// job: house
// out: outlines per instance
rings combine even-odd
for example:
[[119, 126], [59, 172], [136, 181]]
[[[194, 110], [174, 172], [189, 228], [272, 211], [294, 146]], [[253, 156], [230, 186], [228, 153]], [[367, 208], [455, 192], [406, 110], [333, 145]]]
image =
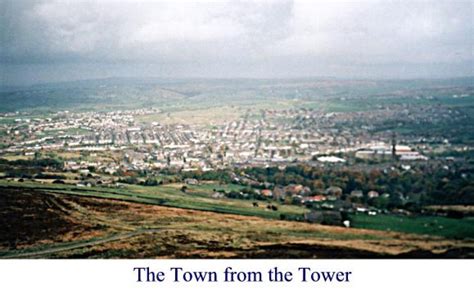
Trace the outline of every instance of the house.
[[212, 198], [218, 199], [219, 198], [224, 198], [225, 196], [223, 193], [219, 192], [215, 192], [212, 194]]
[[196, 179], [192, 178], [187, 178], [184, 180], [185, 184], [192, 185], [198, 185], [199, 183], [200, 182]]
[[368, 195], [368, 198], [376, 198], [380, 196], [378, 192], [376, 191], [372, 191], [374, 190], [370, 191], [369, 191], [367, 195]]
[[305, 186], [304, 186], [302, 190], [300, 192], [301, 195], [307, 195], [311, 194], [311, 189], [309, 187]]
[[273, 194], [271, 190], [267, 189], [262, 189], [264, 190], [261, 190], [260, 194], [265, 197], [272, 197]]
[[346, 162], [346, 160], [335, 156], [321, 156], [323, 157], [318, 157], [317, 160], [321, 162], [336, 163], [342, 163]]
[[285, 187], [284, 188], [284, 192], [291, 195], [295, 195], [298, 194], [303, 191], [304, 187], [302, 186], [304, 185], [298, 184], [299, 185], [291, 184]]
[[87, 169], [81, 169], [79, 172], [80, 174], [85, 175], [89, 174], [91, 172]]
[[417, 152], [413, 153], [415, 154], [406, 154], [408, 153], [401, 154], [400, 159], [402, 161], [413, 161], [424, 160], [428, 160], [428, 157], [425, 156], [420, 154]]
[[352, 192], [351, 190], [350, 197], [355, 198], [362, 198], [363, 196], [363, 191], [359, 190], [353, 190]]
[[309, 196], [302, 198], [301, 203], [312, 202], [318, 202], [325, 201], [327, 199], [326, 196], [322, 195], [317, 195], [313, 196]]
[[325, 192], [325, 194], [331, 196], [339, 198], [341, 196], [342, 196], [343, 191], [342, 188], [336, 186], [332, 186], [328, 188], [327, 188]]

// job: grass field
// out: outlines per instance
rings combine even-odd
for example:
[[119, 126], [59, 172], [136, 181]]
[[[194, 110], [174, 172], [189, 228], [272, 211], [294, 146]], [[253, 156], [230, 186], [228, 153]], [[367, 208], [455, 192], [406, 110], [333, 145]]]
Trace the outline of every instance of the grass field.
[[24, 160], [30, 160], [34, 158], [34, 156], [28, 156], [16, 154], [4, 154], [3, 156], [2, 154], [2, 159], [5, 159], [9, 161]]
[[376, 216], [371, 216], [364, 214], [357, 214], [351, 217], [354, 228], [360, 228], [387, 231], [394, 231], [399, 232], [441, 236], [443, 237], [455, 239], [462, 239], [469, 238], [474, 239], [474, 217], [467, 217], [460, 219], [456, 219], [437, 216], [420, 216], [414, 217], [390, 215], [380, 214]]
[[261, 99], [244, 99], [233, 102], [226, 101], [219, 98], [213, 99], [205, 99], [204, 101], [196, 100], [198, 101], [189, 100], [181, 102], [178, 101], [171, 103], [167, 106], [162, 107], [162, 112], [151, 114], [137, 116], [136, 120], [141, 123], [148, 123], [157, 122], [161, 124], [178, 124], [210, 126], [219, 125], [240, 119], [243, 115], [248, 114], [249, 118], [253, 118], [260, 119], [260, 110], [265, 109], [288, 109], [297, 107], [302, 105], [303, 101], [297, 100], [280, 98], [272, 100], [260, 98]]
[[417, 99], [409, 97], [395, 97], [383, 98], [354, 98], [342, 100], [338, 98], [328, 98], [320, 100], [306, 100], [300, 103], [301, 107], [320, 109], [322, 109], [328, 112], [359, 112], [368, 111], [381, 108], [379, 106], [387, 106], [404, 104], [421, 105], [425, 106], [434, 105], [440, 105], [448, 107], [474, 107], [474, 99], [472, 96], [464, 98], [454, 98], [445, 96], [441, 96], [435, 99], [431, 99], [423, 98]]
[[157, 122], [161, 124], [191, 124], [204, 125], [221, 124], [228, 121], [237, 120], [244, 112], [241, 108], [222, 106], [217, 107], [210, 107], [206, 109], [180, 110], [140, 116], [136, 117], [138, 122], [145, 123]]

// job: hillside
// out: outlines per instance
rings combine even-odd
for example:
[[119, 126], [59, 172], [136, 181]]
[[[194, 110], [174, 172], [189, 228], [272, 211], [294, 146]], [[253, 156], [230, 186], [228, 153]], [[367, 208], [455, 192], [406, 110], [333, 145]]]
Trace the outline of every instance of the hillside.
[[12, 188], [2, 189], [3, 196], [0, 202], [1, 218], [0, 257], [5, 258], [373, 258], [474, 257], [474, 243], [469, 240], [453, 240], [430, 236], [324, 226], [313, 224], [265, 219], [257, 217], [226, 214], [157, 206], [103, 198]]
[[251, 104], [281, 101], [303, 106], [326, 106], [325, 101], [340, 98], [369, 100], [372, 104], [381, 100], [394, 99], [409, 100], [415, 96], [449, 97], [454, 93], [472, 93], [474, 78], [463, 78], [436, 80], [346, 80], [329, 78], [299, 79], [189, 79], [117, 78], [42, 84], [26, 87], [8, 88], [4, 87], [0, 93], [0, 112], [31, 111], [38, 113], [64, 110], [83, 111], [105, 111], [115, 109], [129, 109], [154, 107], [170, 110], [177, 109], [187, 109], [195, 107], [221, 106], [228, 104], [245, 106]]

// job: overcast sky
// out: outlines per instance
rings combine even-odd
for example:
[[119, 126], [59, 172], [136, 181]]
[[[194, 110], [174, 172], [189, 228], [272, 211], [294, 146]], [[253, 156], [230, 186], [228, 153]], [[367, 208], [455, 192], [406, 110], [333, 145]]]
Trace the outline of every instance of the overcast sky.
[[0, 0], [0, 48], [1, 76], [2, 84], [10, 85], [104, 77], [241, 77], [289, 77], [332, 76], [346, 78], [398, 78], [468, 76], [474, 75], [474, 1], [413, 1], [284, 1], [98, 1], [44, 1]]

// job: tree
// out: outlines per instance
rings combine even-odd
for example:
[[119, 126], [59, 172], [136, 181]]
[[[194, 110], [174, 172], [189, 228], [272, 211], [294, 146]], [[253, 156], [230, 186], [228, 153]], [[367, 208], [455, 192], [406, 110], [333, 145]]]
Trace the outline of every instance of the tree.
[[380, 196], [370, 201], [371, 205], [379, 209], [387, 209], [389, 206], [390, 202], [390, 198], [385, 196]]
[[147, 178], [144, 183], [145, 186], [155, 186], [159, 185], [158, 181], [156, 180], [158, 179], [152, 178]]
[[41, 152], [37, 151], [35, 151], [34, 155], [34, 159], [37, 160], [41, 158]]
[[459, 200], [464, 204], [473, 204], [474, 202], [474, 187], [473, 185], [469, 185], [461, 189], [459, 196]]

